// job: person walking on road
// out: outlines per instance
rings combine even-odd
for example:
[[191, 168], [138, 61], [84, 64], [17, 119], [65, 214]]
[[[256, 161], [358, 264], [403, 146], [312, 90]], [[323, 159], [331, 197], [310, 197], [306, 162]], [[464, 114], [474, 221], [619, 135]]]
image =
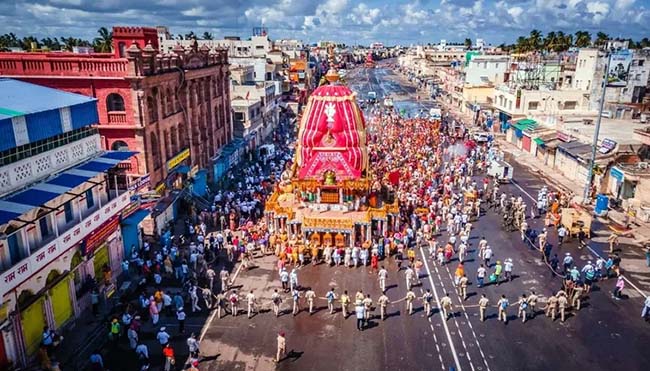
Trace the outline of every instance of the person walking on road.
[[485, 319], [485, 313], [489, 303], [489, 301], [485, 294], [482, 294], [480, 300], [479, 298], [478, 306], [479, 304], [480, 320], [483, 322]]
[[463, 300], [466, 300], [467, 296], [467, 290], [468, 282], [469, 282], [467, 277], [465, 274], [460, 278], [458, 286], [459, 290], [459, 296], [461, 296]]
[[172, 371], [176, 369], [175, 364], [176, 363], [174, 350], [168, 342], [164, 347], [163, 351], [163, 355], [165, 360], [164, 367], [164, 371]]
[[309, 313], [310, 315], [314, 313], [313, 312], [314, 301], [316, 297], [316, 295], [314, 291], [313, 291], [311, 287], [308, 287], [306, 292], [305, 293], [305, 298], [307, 301], [309, 309]]
[[253, 292], [253, 290], [252, 290], [246, 295], [247, 305], [247, 315], [249, 319], [252, 317], [253, 312], [258, 313], [257, 309], [256, 308], [256, 298]]
[[365, 317], [366, 323], [369, 321], [372, 313], [372, 308], [373, 302], [370, 296], [370, 294], [367, 294], [363, 301], [363, 304], [365, 308]]
[[344, 319], [347, 319], [349, 312], [350, 297], [349, 296], [347, 290], [344, 290], [344, 292], [341, 296], [340, 298], [341, 310]]
[[386, 291], [386, 281], [388, 272], [387, 271], [384, 266], [382, 266], [378, 273], [378, 276], [380, 288], [382, 292]]
[[239, 297], [236, 290], [232, 290], [231, 294], [229, 298], [230, 303], [231, 307], [231, 310], [233, 317], [238, 315], [239, 309], [238, 311]]
[[336, 298], [336, 296], [334, 292], [334, 288], [333, 287], [327, 292], [326, 296], [329, 313], [332, 314], [334, 313], [334, 302]]
[[618, 245], [619, 243], [619, 235], [614, 232], [612, 232], [608, 238], [607, 241], [609, 245], [609, 253], [612, 254], [614, 253], [614, 247]]
[[553, 322], [554, 321], [555, 321], [558, 305], [558, 297], [553, 295], [548, 298], [547, 305], [545, 313], [547, 317], [551, 317]]
[[179, 326], [179, 332], [180, 334], [184, 334], [185, 325], [186, 315], [182, 307], [176, 312], [177, 319]]
[[617, 279], [617, 281], [614, 289], [612, 295], [613, 298], [617, 300], [621, 300], [622, 296], [622, 292], [625, 286], [625, 282], [624, 278], [622, 274], [620, 274]]
[[427, 289], [423, 296], [422, 295], [423, 306], [426, 317], [430, 317], [431, 313], [431, 303], [433, 296], [430, 290], [431, 289]]
[[511, 258], [506, 258], [504, 262], [504, 273], [505, 277], [504, 278], [509, 281], [512, 281], [512, 277], [513, 263]]
[[191, 333], [190, 337], [186, 340], [190, 356], [191, 357], [195, 359], [199, 357], [200, 350], [199, 347], [199, 342], [196, 337], [195, 333]]
[[299, 288], [298, 279], [298, 274], [295, 268], [291, 270], [290, 277], [290, 290], [292, 291]]
[[644, 319], [648, 320], [647, 316], [650, 312], [650, 296], [649, 296], [645, 298], [644, 305], [641, 313], [641, 317]]
[[502, 266], [500, 261], [497, 261], [495, 267], [494, 273], [493, 273], [495, 277], [495, 280], [497, 287], [500, 283], [500, 277], [503, 270], [503, 266]]
[[282, 288], [285, 292], [289, 292], [289, 274], [284, 267], [283, 267], [279, 274], [282, 287]]
[[484, 286], [484, 281], [487, 274], [487, 270], [482, 263], [480, 266], [477, 270], [477, 276], [478, 288], [480, 288]]
[[277, 346], [276, 357], [274, 358], [274, 362], [279, 363], [286, 355], [286, 339], [285, 334], [282, 330], [278, 333], [277, 340]]
[[166, 328], [164, 325], [163, 328], [162, 326], [157, 334], [156, 338], [159, 342], [160, 346], [164, 348], [168, 343], [171, 336], [166, 332]]
[[565, 293], [561, 292], [558, 296], [557, 301], [558, 304], [561, 321], [563, 322], [565, 321], [565, 317], [566, 309], [569, 303]]
[[357, 301], [355, 304], [355, 311], [357, 322], [357, 330], [359, 331], [363, 331], [364, 327], [365, 315], [365, 307], [361, 301]]
[[409, 288], [409, 290], [407, 293], [405, 298], [406, 302], [407, 312], [408, 310], [409, 315], [412, 315], [413, 311], [413, 301], [416, 297], [415, 293], [411, 290]]
[[294, 288], [292, 292], [293, 306], [292, 310], [292, 314], [295, 316], [299, 313], [300, 309], [300, 292], [296, 289]]
[[440, 300], [440, 304], [442, 308], [443, 314], [445, 318], [445, 320], [448, 320], [453, 313], [452, 312], [453, 308], [452, 307], [452, 301], [448, 293], [445, 293], [445, 296]]
[[406, 287], [407, 291], [410, 291], [412, 287], [413, 278], [415, 273], [411, 267], [412, 266], [408, 266], [405, 272]]
[[273, 311], [277, 318], [278, 316], [279, 318], [280, 309], [280, 305], [282, 301], [277, 289], [275, 289], [274, 292], [271, 297], [272, 302], [273, 306]]
[[499, 321], [503, 320], [504, 323], [507, 323], [507, 309], [509, 305], [509, 301], [503, 294], [497, 303], [498, 309], [498, 319]]
[[387, 312], [387, 306], [390, 302], [388, 298], [385, 293], [386, 292], [382, 292], [382, 294], [379, 298], [378, 300], [378, 304], [380, 309], [380, 317], [382, 321], [385, 319]]
[[536, 315], [536, 305], [539, 298], [536, 294], [535, 291], [531, 291], [531, 294], [529, 295], [527, 300], [531, 315], [531, 318], [534, 318]]
[[525, 294], [521, 294], [523, 295], [519, 298], [518, 305], [519, 303], [518, 315], [517, 313], [518, 318], [522, 318], [522, 323], [525, 323], [527, 318], [528, 300]]

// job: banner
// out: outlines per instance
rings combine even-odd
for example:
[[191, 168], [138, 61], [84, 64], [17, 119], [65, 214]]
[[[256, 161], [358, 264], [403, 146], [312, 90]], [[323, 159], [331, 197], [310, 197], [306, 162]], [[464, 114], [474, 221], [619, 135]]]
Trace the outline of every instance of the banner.
[[611, 56], [607, 78], [607, 86], [614, 87], [621, 87], [626, 85], [629, 77], [629, 71], [633, 55], [631, 51], [627, 50], [622, 50], [612, 54]]

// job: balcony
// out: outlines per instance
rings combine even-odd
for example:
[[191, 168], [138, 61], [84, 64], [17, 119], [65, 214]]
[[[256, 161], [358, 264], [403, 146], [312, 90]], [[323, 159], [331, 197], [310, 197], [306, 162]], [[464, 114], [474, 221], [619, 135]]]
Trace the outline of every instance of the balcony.
[[[29, 250], [31, 254], [0, 274], [0, 297], [14, 289], [42, 269], [79, 244], [91, 233], [106, 223], [115, 219], [119, 214], [130, 202], [131, 193], [126, 190], [121, 193], [110, 192], [110, 198], [106, 202], [102, 202], [102, 206], [97, 205], [81, 214], [78, 223], [69, 223], [56, 233]], [[6, 241], [0, 240], [0, 246], [5, 249]]]
[[127, 123], [127, 119], [126, 112], [122, 111], [111, 111], [109, 112], [108, 113], [108, 123], [111, 124], [125, 124]]

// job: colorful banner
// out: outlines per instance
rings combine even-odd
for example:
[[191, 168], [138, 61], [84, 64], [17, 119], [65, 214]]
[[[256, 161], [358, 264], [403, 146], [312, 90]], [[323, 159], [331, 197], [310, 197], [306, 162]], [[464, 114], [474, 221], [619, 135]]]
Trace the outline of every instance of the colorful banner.
[[609, 68], [607, 78], [607, 85], [611, 87], [619, 87], [626, 86], [629, 76], [629, 71], [633, 56], [632, 52], [628, 50], [621, 50], [611, 55], [610, 58]]

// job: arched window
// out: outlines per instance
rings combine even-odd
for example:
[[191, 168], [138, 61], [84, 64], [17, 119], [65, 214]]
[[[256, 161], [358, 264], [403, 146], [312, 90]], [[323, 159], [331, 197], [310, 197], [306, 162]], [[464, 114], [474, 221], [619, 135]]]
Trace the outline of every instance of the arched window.
[[106, 100], [107, 110], [108, 112], [119, 111], [121, 112], [126, 110], [125, 109], [124, 101], [122, 97], [122, 96], [116, 93], [113, 93], [109, 94]]
[[177, 131], [175, 126], [172, 126], [169, 133], [172, 153], [175, 154], [179, 152], [178, 144]]
[[125, 58], [126, 54], [126, 43], [124, 42], [119, 42], [118, 45], [119, 54], [120, 58]]
[[187, 142], [188, 144], [187, 137], [187, 132], [185, 126], [185, 125], [182, 121], [178, 126], [178, 131], [179, 145], [179, 149], [183, 149], [187, 147]]
[[112, 143], [111, 149], [115, 151], [128, 151], [129, 149], [128, 145], [126, 142], [119, 140], [116, 141]]
[[158, 120], [158, 116], [157, 107], [154, 97], [148, 95], [147, 100], [147, 106], [149, 117], [149, 121], [151, 122], [155, 122]]
[[150, 143], [153, 165], [155, 171], [161, 167], [161, 160], [159, 143], [157, 138], [155, 134], [151, 132], [150, 137]]
[[172, 114], [176, 112], [176, 109], [174, 105], [174, 96], [172, 90], [173, 89], [167, 88], [166, 91], [166, 105], [167, 113], [168, 115]]

